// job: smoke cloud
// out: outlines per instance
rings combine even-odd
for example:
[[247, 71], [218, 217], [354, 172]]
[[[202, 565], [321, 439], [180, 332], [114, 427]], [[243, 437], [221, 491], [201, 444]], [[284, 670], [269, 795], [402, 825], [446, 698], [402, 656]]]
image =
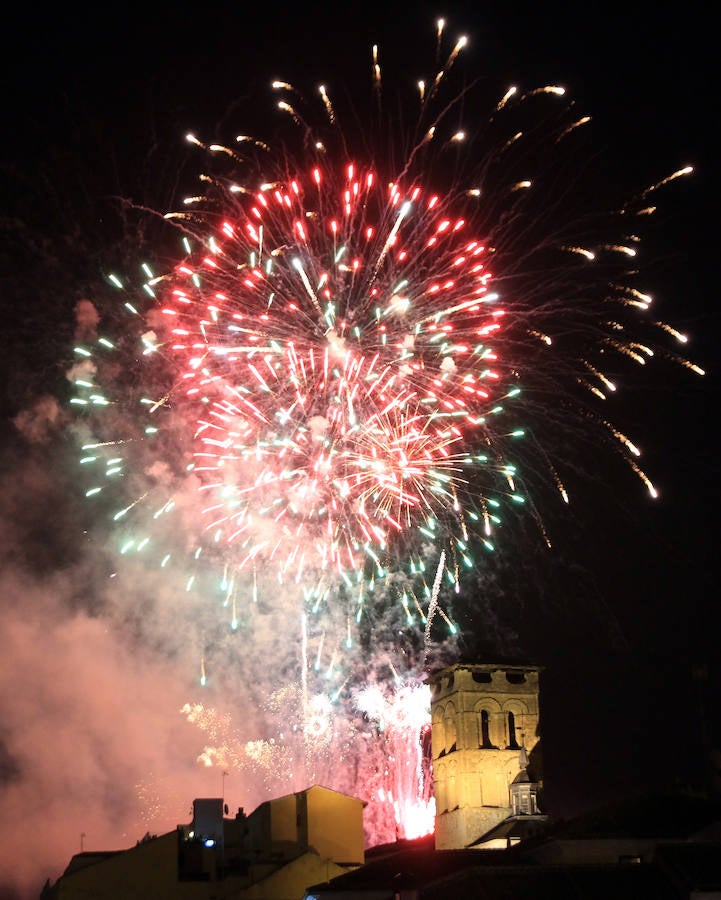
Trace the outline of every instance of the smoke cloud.
[[[378, 594], [375, 620], [349, 642], [347, 597], [327, 591], [317, 598], [318, 618], [303, 613], [309, 606], [300, 584], [280, 584], [259, 566], [236, 579], [231, 597], [210, 589], [201, 566], [193, 590], [185, 590], [193, 576], [190, 536], [197, 525], [197, 485], [192, 475], [174, 472], [153, 454], [134, 468], [124, 488], [133, 497], [157, 486], [175, 497], [179, 510], [168, 533], [159, 532], [181, 559], [170, 572], [159, 566], [157, 556], [118, 552], [124, 533], [108, 524], [107, 510], [86, 501], [78, 456], [93, 430], [70, 419], [54, 398], [42, 397], [14, 419], [16, 434], [5, 449], [0, 494], [0, 627], [4, 636], [0, 688], [0, 817], [4, 851], [14, 864], [0, 872], [0, 886], [15, 896], [36, 898], [45, 879], [56, 880], [76, 851], [127, 848], [148, 832], [159, 835], [188, 820], [194, 796], [225, 796], [231, 807], [253, 808], [263, 800], [319, 783], [372, 801], [415, 789], [394, 780], [385, 759], [409, 738], [392, 732], [393, 679], [415, 670], [414, 695], [418, 697], [420, 647], [405, 636], [405, 612], [397, 601], [384, 608], [385, 592], [395, 600], [410, 583], [401, 573], [392, 574]], [[390, 805], [370, 803], [366, 826], [375, 840], [392, 839], [397, 831]], [[361, 708], [368, 685], [387, 697], [388, 719], [383, 728]]]
[[[208, 738], [181, 710], [187, 703], [212, 702], [213, 688], [203, 694], [188, 659], [200, 656], [188, 622], [171, 613], [176, 599], [162, 594], [162, 588], [133, 569], [121, 585], [113, 577], [101, 540], [83, 526], [83, 515], [62, 472], [67, 471], [66, 447], [39, 422], [57, 422], [53, 404], [42, 401], [27, 415], [15, 421], [26, 439], [5, 451], [0, 492], [0, 631], [4, 637], [0, 678], [0, 815], [4, 863], [0, 867], [0, 888], [13, 896], [36, 898], [46, 877], [55, 881], [76, 851], [127, 848], [147, 832], [162, 833], [189, 819], [193, 797], [222, 794], [221, 771], [198, 763]], [[224, 785], [229, 802], [252, 807], [263, 798], [263, 790], [236, 768]], [[251, 712], [246, 717], [249, 735], [236, 734], [239, 742], [257, 735], [259, 724]], [[235, 694], [233, 703], [243, 704], [243, 694]]]

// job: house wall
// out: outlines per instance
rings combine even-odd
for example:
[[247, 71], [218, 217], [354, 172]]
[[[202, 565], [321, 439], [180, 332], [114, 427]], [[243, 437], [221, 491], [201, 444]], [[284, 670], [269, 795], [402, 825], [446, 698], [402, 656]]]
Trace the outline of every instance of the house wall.
[[328, 881], [348, 871], [327, 859], [323, 859], [313, 852], [307, 852], [267, 877], [264, 881], [250, 886], [234, 895], [239, 900], [300, 900], [304, 897], [306, 888], [311, 885]]
[[297, 795], [293, 794], [270, 801], [270, 834], [272, 849], [275, 850], [288, 844], [297, 845], [299, 840], [299, 835], [297, 803]]
[[320, 856], [340, 863], [362, 865], [364, 860], [363, 803], [358, 799], [343, 795], [316, 785], [306, 791], [308, 840], [308, 846], [316, 851]]
[[56, 888], [58, 900], [72, 900], [91, 897], [95, 900], [122, 900], [129, 897], [152, 897], [156, 900], [188, 900], [207, 896], [207, 884], [179, 883], [177, 876], [178, 844], [176, 832], [171, 832], [95, 864], [63, 876], [59, 881]]
[[188, 840], [192, 826], [186, 826], [125, 851], [96, 860], [61, 877], [54, 887], [55, 897], [64, 900], [91, 897], [95, 900], [122, 900], [151, 897], [155, 900], [198, 900], [212, 896], [216, 900], [247, 897], [277, 900], [301, 900], [308, 885], [326, 881], [364, 863], [363, 801], [315, 785], [307, 790], [261, 804], [247, 819], [225, 820], [225, 868], [221, 871], [223, 856], [221, 845], [207, 849], [200, 841]]

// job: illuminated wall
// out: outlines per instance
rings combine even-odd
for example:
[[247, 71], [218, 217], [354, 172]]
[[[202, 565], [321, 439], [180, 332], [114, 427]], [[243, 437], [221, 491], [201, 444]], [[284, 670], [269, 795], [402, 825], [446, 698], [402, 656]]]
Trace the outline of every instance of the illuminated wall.
[[364, 860], [364, 850], [362, 814], [364, 803], [360, 800], [320, 786], [314, 786], [304, 791], [274, 799], [261, 804], [248, 818], [249, 845], [257, 851], [262, 858], [279, 858], [284, 855], [297, 855], [298, 848], [313, 850], [322, 857], [344, 864], [361, 865]]
[[437, 672], [428, 679], [431, 690], [432, 744], [436, 811], [436, 849], [463, 848], [512, 813], [509, 786], [519, 771], [519, 750], [523, 745], [530, 754], [539, 739], [539, 668], [534, 666], [474, 665], [458, 664]]

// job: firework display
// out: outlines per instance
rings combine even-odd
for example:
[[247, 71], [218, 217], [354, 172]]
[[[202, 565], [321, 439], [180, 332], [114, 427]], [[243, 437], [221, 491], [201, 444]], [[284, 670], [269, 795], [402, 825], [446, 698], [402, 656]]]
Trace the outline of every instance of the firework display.
[[[428, 648], [433, 620], [449, 635], [457, 631], [445, 595], [463, 594], [464, 572], [476, 573], [516, 515], [528, 515], [548, 543], [536, 492], [550, 485], [563, 503], [570, 501], [564, 466], [570, 447], [603, 444], [618, 452], [654, 498], [658, 490], [637, 460], [641, 451], [603, 408], [632, 365], [645, 365], [657, 354], [703, 374], [670, 346], [687, 338], [652, 315], [652, 300], [636, 273], [642, 225], [653, 213], [652, 195], [691, 168], [671, 173], [614, 210], [582, 208], [558, 181], [589, 118], [577, 115], [561, 86], [504, 90], [488, 111], [487, 126], [474, 138], [463, 132], [460, 99], [450, 82], [466, 39], [454, 42], [431, 78], [415, 86], [416, 121], [395, 152], [350, 145], [329, 89], [322, 85], [309, 105], [288, 82], [273, 83], [278, 112], [300, 138], [289, 146], [240, 135], [231, 147], [187, 137], [210, 167], [201, 176], [202, 192], [165, 217], [183, 249], [174, 261], [144, 263], [142, 282], [112, 274], [113, 296], [100, 306], [100, 321], [82, 329], [72, 373], [88, 499], [105, 515], [118, 556], [164, 572], [188, 594], [202, 598], [203, 617], [240, 629], [261, 595], [275, 594], [277, 640], [290, 648], [292, 696], [281, 705], [297, 712], [293, 735], [205, 750], [203, 763], [242, 767], [250, 760], [267, 771], [317, 772], [308, 760], [331, 752], [339, 699], [353, 696], [346, 716], [363, 715], [393, 759], [394, 782], [376, 784], [368, 773], [388, 769], [388, 763], [357, 765], [354, 785], [374, 783], [374, 798], [391, 809], [398, 832], [408, 837], [432, 829], [432, 804], [420, 746], [428, 711], [415, 718], [423, 675], [420, 652], [394, 660], [385, 642], [386, 687], [364, 685], [375, 638], [358, 647], [358, 632], [384, 616], [416, 635], [415, 649]], [[372, 48], [373, 92], [384, 93], [378, 49]], [[189, 704], [184, 714], [204, 722], [204, 706]], [[278, 789], [285, 777], [278, 772], [267, 789]], [[203, 655], [199, 680], [208, 678]]]

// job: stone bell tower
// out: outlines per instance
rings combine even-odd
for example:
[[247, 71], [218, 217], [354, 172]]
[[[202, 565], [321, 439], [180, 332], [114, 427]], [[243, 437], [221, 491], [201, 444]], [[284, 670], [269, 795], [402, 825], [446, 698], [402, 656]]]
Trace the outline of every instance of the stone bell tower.
[[522, 749], [533, 758], [533, 751], [539, 740], [539, 667], [526, 665], [484, 664], [457, 664], [432, 674], [427, 680], [431, 690], [432, 744], [436, 814], [435, 849], [457, 849], [466, 847], [499, 822], [513, 814], [511, 785], [519, 774], [519, 753]]

